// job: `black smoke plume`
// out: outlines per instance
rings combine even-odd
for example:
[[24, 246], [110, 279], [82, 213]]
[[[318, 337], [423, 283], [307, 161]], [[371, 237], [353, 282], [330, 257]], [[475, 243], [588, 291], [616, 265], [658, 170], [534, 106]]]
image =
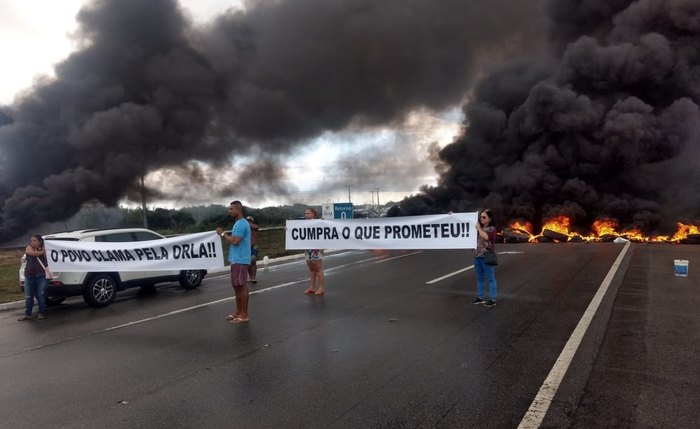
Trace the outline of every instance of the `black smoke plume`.
[[674, 228], [676, 221], [692, 222], [700, 219], [700, 26], [700, 3], [696, 0], [585, 1], [565, 0], [548, 2], [550, 22], [550, 55], [523, 58], [500, 66], [476, 85], [473, 99], [464, 107], [466, 132], [439, 154], [447, 168], [436, 187], [426, 188], [421, 196], [405, 200], [401, 207], [404, 213], [452, 210], [473, 210], [479, 207], [492, 207], [503, 220], [527, 219], [537, 226], [552, 216], [568, 215], [577, 227], [585, 229], [597, 218], [616, 218], [623, 227], [636, 227], [648, 232]]
[[19, 96], [12, 105], [0, 108], [0, 188], [1, 210], [0, 243], [43, 222], [67, 218], [89, 200], [113, 205], [138, 186], [140, 176], [163, 167], [177, 167], [195, 159], [222, 167], [222, 178], [243, 174], [222, 160], [231, 154], [266, 153], [265, 166], [246, 172], [259, 175], [260, 183], [274, 185], [280, 174], [272, 171], [301, 142], [329, 130], [393, 123], [417, 108], [442, 109], [460, 102], [478, 71], [476, 58], [492, 58], [536, 48], [540, 13], [537, 1], [501, 0], [264, 0], [247, 2], [245, 11], [230, 11], [201, 28], [194, 26], [175, 0], [94, 0], [79, 12], [76, 41], [80, 48], [55, 67], [55, 79], [45, 79]]

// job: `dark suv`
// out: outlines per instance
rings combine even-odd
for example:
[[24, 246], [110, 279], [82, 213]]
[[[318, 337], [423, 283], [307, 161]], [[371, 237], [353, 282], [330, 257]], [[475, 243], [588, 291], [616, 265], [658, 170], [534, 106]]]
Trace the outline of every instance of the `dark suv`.
[[[52, 272], [53, 278], [49, 282], [47, 288], [47, 303], [54, 304], [62, 302], [66, 297], [82, 295], [87, 304], [94, 307], [101, 307], [109, 305], [115, 298], [117, 291], [136, 286], [152, 286], [157, 283], [178, 281], [184, 289], [193, 289], [200, 286], [207, 270], [182, 270], [180, 271], [110, 272]], [[126, 242], [155, 240], [166, 238], [151, 230], [140, 228], [123, 228], [121, 229], [91, 229], [57, 233], [44, 236], [44, 240], [59, 240], [105, 242]], [[23, 256], [19, 274], [21, 288], [24, 289], [24, 271], [25, 257]]]

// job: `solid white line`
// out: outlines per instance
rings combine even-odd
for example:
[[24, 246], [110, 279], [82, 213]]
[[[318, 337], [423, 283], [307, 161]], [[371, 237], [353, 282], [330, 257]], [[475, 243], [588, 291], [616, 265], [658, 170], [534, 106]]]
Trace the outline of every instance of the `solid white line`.
[[[450, 273], [438, 278], [426, 282], [426, 284], [433, 284], [453, 276], [469, 270], [474, 268], [474, 266], [472, 265], [457, 271]], [[498, 252], [498, 254], [520, 254], [525, 252], [519, 251], [505, 251], [503, 252]]]
[[[234, 300], [234, 297], [228, 297], [222, 299], [172, 311], [154, 316], [103, 329], [93, 332], [94, 334], [111, 331], [162, 318], [213, 305]], [[253, 295], [273, 290], [308, 281], [307, 279], [306, 279], [285, 283], [250, 292], [250, 295]], [[325, 272], [331, 272], [344, 267], [356, 264], [359, 264], [376, 260], [379, 257], [373, 257], [326, 269]], [[389, 259], [395, 259], [399, 257], [408, 256], [419, 252], [399, 256]], [[224, 277], [228, 275], [223, 275], [219, 277]]]
[[628, 242], [616, 259], [572, 334], [548, 375], [519, 425], [518, 429], [539, 428], [559, 387], [582, 340], [614, 277], [630, 245]]
[[445, 279], [461, 273], [469, 270], [474, 268], [474, 266], [472, 265], [467, 267], [451, 273], [445, 275], [435, 279], [426, 282], [426, 284], [432, 284], [436, 283]]
[[[95, 331], [88, 334], [68, 338], [69, 341], [80, 339], [87, 335], [93, 335], [105, 332], [112, 331], [131, 326], [163, 318], [201, 308], [235, 300], [233, 296], [218, 300], [200, 304], [193, 306], [176, 310], [166, 313], [138, 320], [115, 326]], [[273, 290], [308, 281], [308, 279], [303, 279], [297, 281], [289, 282], [250, 292], [251, 295], [272, 291]], [[373, 262], [382, 257], [372, 257], [338, 266], [325, 270], [325, 272], [334, 271], [341, 268], [355, 264], [361, 264], [367, 262]], [[217, 272], [215, 276], [208, 276], [205, 281], [215, 278], [226, 277], [229, 275], [225, 272]], [[28, 350], [37, 350], [57, 343], [50, 343], [34, 347]], [[418, 252], [400, 256], [409, 256]]]
[[[93, 332], [93, 334], [115, 330], [134, 325], [174, 315], [201, 308], [234, 300], [234, 297], [228, 297], [222, 299], [172, 311], [167, 313], [160, 314], [155, 316], [134, 321], [100, 330]], [[250, 292], [249, 294], [253, 295], [261, 293], [307, 281], [306, 279], [297, 281], [285, 283], [278, 285]]]
[[388, 258], [382, 258], [374, 262], [377, 263], [382, 263], [402, 258], [413, 255], [422, 253], [422, 251], [417, 251], [409, 253], [400, 255]]

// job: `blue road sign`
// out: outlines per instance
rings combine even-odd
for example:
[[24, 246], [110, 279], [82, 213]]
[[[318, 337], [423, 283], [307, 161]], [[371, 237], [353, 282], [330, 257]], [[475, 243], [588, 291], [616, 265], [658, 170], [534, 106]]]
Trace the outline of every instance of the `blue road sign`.
[[350, 201], [349, 203], [334, 203], [333, 206], [334, 215], [334, 219], [353, 219], [353, 205]]

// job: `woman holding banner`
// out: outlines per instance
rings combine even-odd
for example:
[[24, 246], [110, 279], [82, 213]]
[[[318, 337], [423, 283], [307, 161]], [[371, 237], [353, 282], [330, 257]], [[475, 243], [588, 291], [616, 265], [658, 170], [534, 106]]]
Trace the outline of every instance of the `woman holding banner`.
[[46, 305], [46, 299], [45, 294], [47, 286], [46, 269], [47, 262], [45, 254], [43, 238], [39, 235], [31, 235], [30, 244], [25, 248], [26, 262], [26, 266], [24, 271], [25, 281], [24, 287], [25, 301], [25, 315], [17, 320], [22, 321], [31, 320], [34, 302], [35, 296], [39, 306], [37, 319], [45, 319], [44, 313]]
[[[477, 305], [481, 304], [487, 307], [493, 307], [496, 305], [497, 291], [497, 284], [495, 276], [495, 265], [490, 265], [485, 263], [485, 254], [488, 252], [495, 252], [495, 242], [497, 233], [494, 225], [493, 212], [489, 209], [483, 209], [479, 215], [479, 218], [476, 224], [477, 236], [477, 246], [474, 250], [474, 266], [477, 277], [477, 298], [471, 303]], [[484, 282], [488, 277], [489, 287], [489, 301], [484, 301], [484, 291], [485, 287]]]
[[[308, 289], [303, 292], [306, 294], [312, 294], [320, 296], [324, 294], [324, 287], [323, 258], [323, 250], [317, 249], [305, 250], [305, 258], [310, 274], [310, 285]], [[316, 210], [310, 207], [305, 210], [304, 217], [307, 219], [312, 219], [316, 218], [317, 214]], [[318, 281], [318, 289], [315, 288], [317, 279]]]

